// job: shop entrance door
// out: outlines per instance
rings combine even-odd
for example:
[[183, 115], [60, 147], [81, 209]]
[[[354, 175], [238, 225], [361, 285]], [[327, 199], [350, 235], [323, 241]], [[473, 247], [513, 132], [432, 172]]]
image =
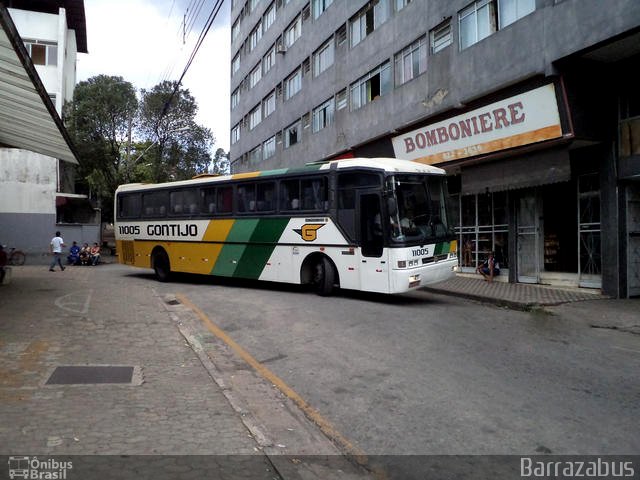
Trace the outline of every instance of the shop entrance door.
[[627, 189], [627, 222], [628, 236], [627, 269], [628, 297], [634, 297], [640, 296], [640, 185], [630, 185]]
[[537, 196], [535, 192], [523, 194], [518, 200], [517, 217], [517, 272], [518, 282], [525, 283], [538, 283], [540, 275], [539, 235], [540, 231], [539, 224], [538, 203]]
[[590, 288], [602, 288], [601, 242], [600, 201], [599, 179], [597, 172], [578, 176], [578, 228], [579, 286]]

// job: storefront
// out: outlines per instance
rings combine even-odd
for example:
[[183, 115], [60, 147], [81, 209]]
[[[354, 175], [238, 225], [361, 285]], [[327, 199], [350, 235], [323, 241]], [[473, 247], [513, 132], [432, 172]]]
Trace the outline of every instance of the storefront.
[[558, 81], [528, 88], [463, 113], [397, 136], [392, 140], [396, 157], [439, 166], [447, 170], [458, 228], [460, 265], [463, 272], [472, 272], [493, 251], [501, 267], [501, 276], [511, 282], [537, 283], [594, 288], [602, 288], [601, 193], [602, 159], [605, 155], [601, 145], [575, 141], [562, 82]]

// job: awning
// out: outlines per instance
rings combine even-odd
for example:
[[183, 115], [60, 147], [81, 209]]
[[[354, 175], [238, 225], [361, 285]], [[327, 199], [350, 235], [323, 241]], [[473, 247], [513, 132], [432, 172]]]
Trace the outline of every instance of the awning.
[[36, 71], [6, 8], [0, 3], [0, 87], [0, 145], [28, 150], [78, 164], [77, 156], [68, 134]]
[[461, 194], [467, 194], [485, 193], [532, 187], [561, 182], [569, 181], [571, 176], [570, 162], [568, 150], [564, 148], [551, 150], [540, 151], [513, 158], [509, 158], [468, 167], [463, 167], [461, 173]]

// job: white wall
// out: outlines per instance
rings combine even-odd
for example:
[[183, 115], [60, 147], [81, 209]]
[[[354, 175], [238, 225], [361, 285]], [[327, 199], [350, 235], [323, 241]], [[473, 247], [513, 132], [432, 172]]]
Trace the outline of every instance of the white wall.
[[68, 29], [66, 21], [66, 10], [60, 7], [58, 15], [14, 9], [10, 8], [9, 12], [22, 39], [39, 40], [56, 43], [58, 47], [58, 53], [57, 66], [36, 65], [36, 70], [47, 92], [56, 95], [56, 109], [60, 115], [64, 102], [71, 99], [75, 85], [77, 48], [74, 31]]
[[2, 181], [0, 189], [0, 213], [23, 213], [56, 214], [57, 159], [21, 149], [0, 148], [0, 177]]

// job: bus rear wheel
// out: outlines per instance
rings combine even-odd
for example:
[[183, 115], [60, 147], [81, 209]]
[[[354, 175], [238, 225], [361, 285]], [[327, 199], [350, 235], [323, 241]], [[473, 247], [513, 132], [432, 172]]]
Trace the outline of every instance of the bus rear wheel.
[[152, 261], [153, 267], [157, 280], [162, 282], [166, 282], [170, 280], [171, 275], [170, 262], [168, 256], [164, 250], [157, 250], [152, 257]]
[[335, 269], [330, 261], [325, 257], [320, 258], [314, 266], [312, 282], [317, 293], [322, 296], [327, 296], [333, 293], [336, 275]]

